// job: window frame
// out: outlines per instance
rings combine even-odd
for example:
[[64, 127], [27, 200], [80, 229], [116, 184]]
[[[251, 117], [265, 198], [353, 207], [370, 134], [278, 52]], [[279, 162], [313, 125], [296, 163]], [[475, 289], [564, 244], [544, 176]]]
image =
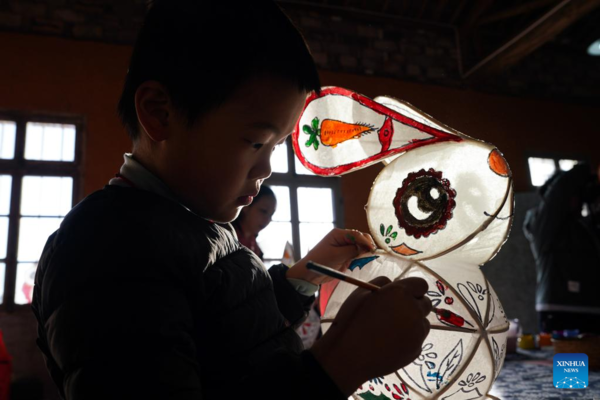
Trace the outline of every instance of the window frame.
[[[20, 210], [21, 194], [23, 177], [28, 175], [41, 176], [71, 177], [73, 180], [72, 207], [83, 197], [83, 169], [86, 119], [82, 116], [62, 113], [41, 113], [5, 110], [1, 109], [0, 114], [0, 120], [14, 122], [16, 126], [15, 148], [13, 160], [0, 159], [0, 175], [11, 175], [11, 189], [7, 243], [7, 253], [5, 261], [4, 292], [3, 299], [0, 305], [0, 311], [12, 312], [16, 310], [30, 308], [29, 304], [20, 305], [15, 303], [18, 241], [20, 225]], [[75, 126], [75, 148], [74, 161], [60, 161], [28, 160], [24, 158], [26, 133], [26, 126], [28, 122], [63, 124], [70, 124]]]
[[[291, 135], [286, 141], [288, 169], [288, 173], [272, 173], [271, 177], [263, 183], [269, 186], [288, 186], [290, 193], [290, 199], [292, 235], [294, 255], [296, 261], [300, 260], [301, 254], [300, 226], [297, 189], [300, 187], [323, 188], [332, 189], [333, 222], [334, 228], [344, 228], [344, 207], [341, 186], [341, 177], [337, 176], [327, 177], [311, 175], [297, 174], [295, 163], [296, 156], [293, 149], [293, 145]], [[265, 259], [266, 264], [273, 259]]]

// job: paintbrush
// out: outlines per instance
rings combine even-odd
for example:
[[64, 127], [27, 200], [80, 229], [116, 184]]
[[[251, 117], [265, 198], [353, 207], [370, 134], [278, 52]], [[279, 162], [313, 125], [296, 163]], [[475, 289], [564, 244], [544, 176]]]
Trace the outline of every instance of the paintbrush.
[[[320, 274], [334, 278], [354, 285], [360, 287], [373, 291], [379, 290], [381, 287], [362, 280], [351, 277], [341, 272], [326, 266], [318, 264], [309, 260], [306, 266], [308, 269], [314, 271]], [[448, 311], [440, 309], [434, 307], [431, 311], [438, 314]]]

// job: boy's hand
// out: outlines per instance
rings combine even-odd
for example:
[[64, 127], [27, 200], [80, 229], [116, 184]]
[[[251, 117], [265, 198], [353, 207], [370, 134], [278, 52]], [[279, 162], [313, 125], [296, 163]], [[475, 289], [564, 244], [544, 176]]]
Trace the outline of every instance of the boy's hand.
[[348, 230], [335, 228], [331, 231], [303, 258], [287, 271], [286, 277], [290, 278], [301, 279], [312, 283], [318, 285], [333, 279], [319, 274], [306, 268], [307, 261], [313, 261], [325, 265], [337, 270], [344, 271], [348, 268], [351, 260], [360, 254], [366, 252], [374, 251], [376, 247], [371, 235], [354, 230]]
[[316, 342], [310, 350], [321, 365], [345, 395], [349, 395], [369, 379], [389, 374], [409, 364], [421, 353], [422, 344], [429, 332], [431, 326], [426, 318], [432, 308], [431, 301], [425, 296], [428, 286], [425, 280], [418, 278], [409, 278], [390, 283], [389, 278], [379, 277], [370, 282], [383, 288], [374, 292], [358, 287], [342, 306], [330, 328], [322, 338]]

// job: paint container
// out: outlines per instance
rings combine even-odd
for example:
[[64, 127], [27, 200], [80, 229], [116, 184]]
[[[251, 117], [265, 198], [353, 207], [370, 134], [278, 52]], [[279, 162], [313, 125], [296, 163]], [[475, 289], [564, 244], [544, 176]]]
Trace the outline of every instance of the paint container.
[[531, 350], [536, 348], [535, 343], [534, 335], [530, 334], [524, 334], [519, 336], [518, 342], [518, 346], [519, 348], [527, 350]]

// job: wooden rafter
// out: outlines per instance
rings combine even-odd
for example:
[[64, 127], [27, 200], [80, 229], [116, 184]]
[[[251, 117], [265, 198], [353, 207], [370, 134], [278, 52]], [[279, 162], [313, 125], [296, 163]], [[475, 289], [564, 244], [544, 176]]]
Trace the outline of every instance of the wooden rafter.
[[552, 39], [579, 19], [600, 6], [600, 0], [564, 0], [518, 35], [484, 59], [464, 74], [463, 78], [483, 77], [495, 74], [515, 64]]
[[552, 5], [556, 5], [558, 2], [558, 0], [536, 0], [507, 9], [498, 12], [484, 17], [479, 20], [478, 23], [480, 25], [486, 24], [517, 16], [531, 12], [544, 7], [548, 7]]

